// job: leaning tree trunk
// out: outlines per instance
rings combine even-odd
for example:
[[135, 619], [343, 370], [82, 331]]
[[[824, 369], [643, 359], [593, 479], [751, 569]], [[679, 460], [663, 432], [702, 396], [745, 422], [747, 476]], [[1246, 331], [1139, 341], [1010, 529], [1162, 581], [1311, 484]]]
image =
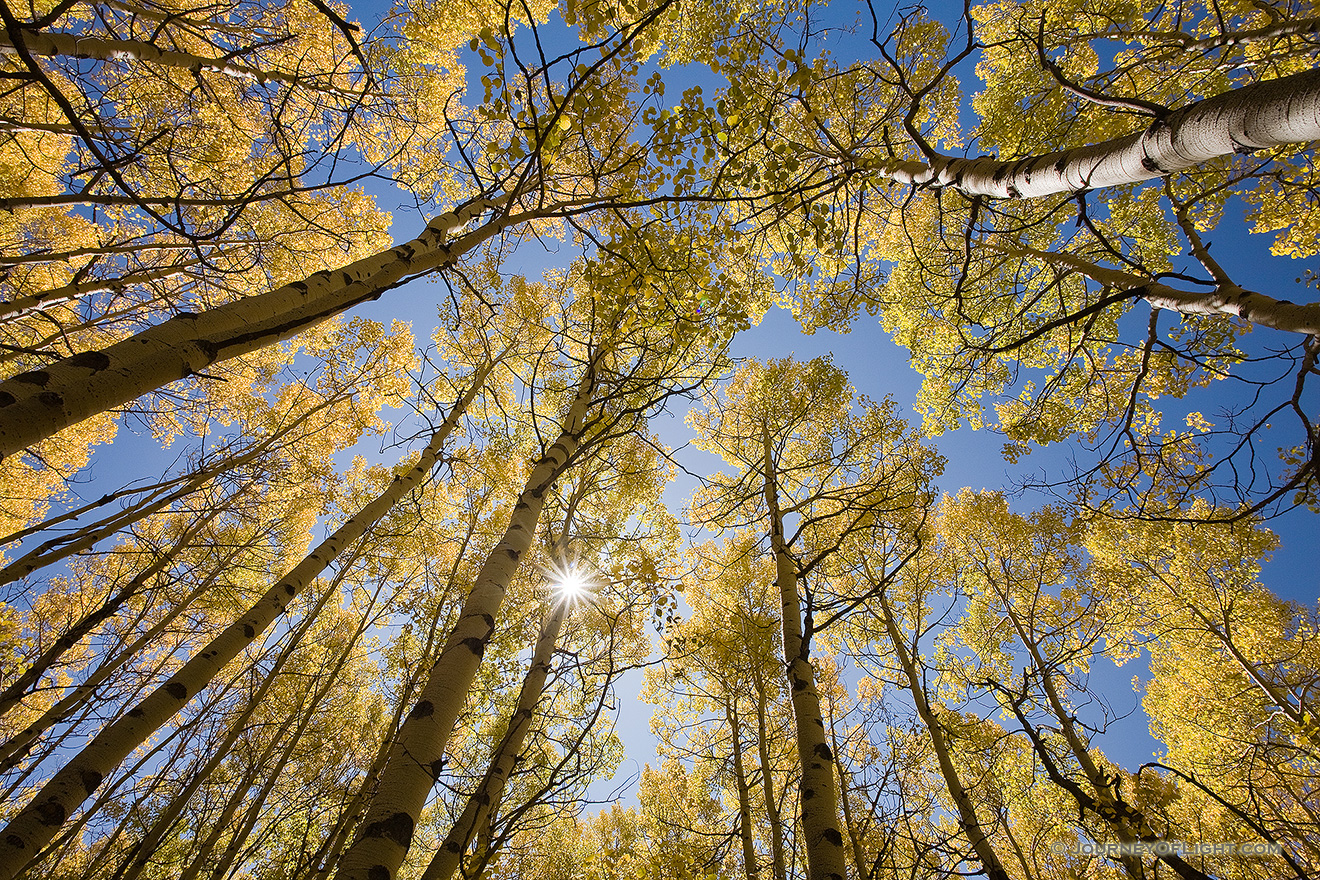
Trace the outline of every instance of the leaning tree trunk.
[[9, 323], [25, 315], [55, 306], [73, 303], [88, 294], [106, 291], [121, 292], [131, 286], [169, 279], [185, 274], [186, 270], [199, 261], [191, 260], [184, 264], [130, 273], [116, 278], [97, 278], [75, 282], [17, 297], [12, 300], [0, 302], [0, 325]]
[[445, 749], [494, 629], [507, 587], [530, 546], [549, 490], [578, 452], [588, 404], [594, 388], [596, 372], [594, 359], [588, 366], [562, 424], [562, 432], [536, 463], [515, 506], [506, 532], [487, 557], [421, 693], [399, 731], [357, 838], [345, 852], [336, 875], [341, 880], [392, 880], [408, 852], [420, 814], [441, 773]]
[[977, 814], [976, 806], [962, 781], [954, 762], [945, 729], [927, 700], [920, 673], [898, 627], [888, 600], [883, 590], [877, 595], [882, 609], [883, 622], [908, 685], [918, 716], [927, 730], [940, 772], [958, 815], [960, 825], [966, 834], [974, 854], [988, 880], [1009, 880], [1009, 876], [994, 850]]
[[1245, 86], [1186, 106], [1149, 125], [1147, 129], [1096, 144], [1008, 161], [986, 158], [969, 159], [932, 155], [927, 162], [874, 158], [869, 165], [881, 176], [899, 183], [952, 188], [970, 197], [1027, 198], [1133, 184], [1161, 177], [1238, 153], [1320, 140], [1320, 68]]
[[167, 551], [156, 551], [155, 558], [126, 584], [102, 602], [99, 607], [85, 615], [59, 637], [30, 664], [28, 668], [0, 693], [0, 718], [18, 704], [60, 658], [103, 622], [117, 614], [126, 602], [140, 593], [151, 579], [172, 565], [178, 555], [213, 520], [224, 510], [217, 504], [186, 529]]
[[834, 783], [833, 756], [825, 737], [821, 704], [810, 659], [810, 642], [804, 636], [795, 562], [785, 541], [769, 435], [764, 433], [764, 479], [763, 492], [770, 518], [770, 539], [776, 567], [776, 583], [781, 597], [784, 654], [791, 701], [794, 712], [797, 745], [802, 771], [800, 787], [801, 812], [810, 880], [846, 880], [846, 856], [838, 819], [838, 806]]
[[[1037, 642], [1028, 631], [1017, 612], [1006, 603], [1005, 613], [1033, 662], [1052, 713], [1057, 720], [1065, 742], [1094, 793], [1090, 798], [1076, 796], [1084, 793], [1075, 785], [1062, 785], [1078, 802], [1079, 809], [1089, 809], [1111, 828], [1122, 844], [1131, 846], [1139, 841], [1154, 842], [1162, 838], [1154, 832], [1154, 827], [1138, 805], [1126, 803], [1111, 786], [1107, 773], [1097, 764], [1077, 728], [1075, 714], [1066, 704], [1055, 683], [1052, 668], [1041, 653]], [[1184, 860], [1175, 852], [1157, 853], [1156, 859], [1165, 863], [1184, 880], [1209, 880], [1208, 876]], [[1145, 874], [1142, 858], [1129, 853], [1117, 857], [1132, 880], [1142, 880]], [[1040, 754], [1049, 776], [1062, 776], [1048, 754]], [[1030, 736], [1039, 754], [1045, 745], [1036, 737]], [[1019, 718], [1026, 727], [1026, 719], [1019, 713]], [[999, 592], [1007, 599], [1006, 591]]]
[[499, 216], [450, 242], [448, 235], [488, 211], [500, 211], [510, 203], [511, 194], [495, 199], [477, 198], [433, 219], [416, 239], [333, 270], [322, 270], [300, 281], [198, 313], [185, 312], [98, 351], [83, 352], [0, 382], [0, 457], [10, 455], [80, 421], [203, 370], [217, 362], [248, 353], [289, 338], [356, 305], [370, 301], [413, 276], [451, 265], [459, 256], [532, 215]]
[[[148, 832], [133, 846], [124, 862], [110, 880], [136, 880], [149, 863], [165, 838], [175, 827], [193, 795], [205, 784], [229, 756], [234, 745], [248, 729], [248, 723], [263, 702], [266, 695], [276, 683], [285, 666], [301, 645], [302, 639], [314, 624], [326, 604], [341, 586], [337, 576], [323, 593], [316, 606], [309, 611], [304, 620], [289, 637], [288, 643], [277, 657], [244, 707], [229, 724], [226, 733], [201, 766], [190, 769], [183, 787], [154, 819]], [[336, 670], [345, 662], [342, 654]], [[360, 632], [354, 638], [353, 645]]]
[[396, 476], [387, 488], [322, 542], [243, 615], [185, 663], [168, 681], [100, 732], [82, 751], [71, 757], [0, 834], [0, 880], [10, 880], [51, 841], [70, 815], [92, 794], [111, 771], [209, 684], [213, 677], [261, 634], [275, 619], [284, 614], [294, 598], [349, 546], [358, 540], [402, 499], [425, 479], [439, 459], [442, 446], [485, 381], [492, 365], [488, 364], [473, 377], [472, 384], [432, 436], [416, 465]]
[[561, 628], [571, 605], [567, 599], [555, 597], [552, 611], [542, 627], [507, 730], [494, 753], [480, 785], [467, 800], [464, 809], [422, 876], [422, 880], [452, 880], [463, 856], [478, 830], [486, 825], [493, 809], [499, 801], [519, 759], [542, 695]]
[[1053, 266], [1076, 272], [1118, 292], [1126, 291], [1146, 301], [1151, 307], [1168, 309], [1184, 315], [1223, 315], [1235, 317], [1258, 326], [1305, 335], [1320, 335], [1320, 304], [1290, 302], [1223, 282], [1207, 290], [1181, 290], [1141, 274], [1100, 265], [1070, 253], [1045, 251], [1018, 244], [1002, 245], [987, 241], [985, 246], [1011, 257], [1031, 256]]

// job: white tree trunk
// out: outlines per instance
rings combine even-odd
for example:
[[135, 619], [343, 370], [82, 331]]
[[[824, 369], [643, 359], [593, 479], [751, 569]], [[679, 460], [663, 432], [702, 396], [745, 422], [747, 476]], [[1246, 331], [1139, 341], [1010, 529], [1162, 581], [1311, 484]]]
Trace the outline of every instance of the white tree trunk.
[[[147, 62], [197, 73], [205, 71], [261, 83], [278, 82], [313, 91], [342, 95], [355, 100], [362, 98], [360, 93], [316, 82], [305, 77], [273, 70], [265, 70], [216, 58], [210, 58], [177, 51], [162, 49], [149, 42], [109, 39], [95, 36], [45, 32], [23, 29], [21, 33], [22, 48], [33, 56], [56, 57], [62, 56], [103, 61]], [[19, 54], [11, 35], [0, 30], [0, 54]]]
[[468, 799], [463, 811], [423, 874], [422, 880], [451, 880], [458, 868], [462, 857], [479, 829], [489, 821], [492, 808], [498, 803], [520, 756], [546, 682], [560, 631], [569, 609], [569, 601], [555, 597], [553, 610], [542, 627], [507, 730], [500, 742], [479, 787]]
[[1300, 304], [1278, 299], [1226, 283], [1207, 290], [1183, 291], [1138, 274], [1096, 264], [1073, 254], [1039, 250], [1018, 244], [1004, 245], [986, 242], [992, 249], [1010, 256], [1031, 256], [1053, 265], [1073, 270], [1115, 290], [1132, 290], [1154, 308], [1163, 308], [1189, 315], [1229, 315], [1259, 326], [1305, 335], [1320, 335], [1320, 303]]
[[917, 659], [909, 652], [885, 594], [882, 590], [878, 596], [882, 611], [883, 621], [912, 696], [917, 713], [927, 730], [940, 772], [957, 813], [960, 826], [966, 834], [974, 854], [988, 880], [1009, 880], [1009, 876], [998, 857], [978, 816], [976, 806], [959, 775], [944, 728], [927, 699], [921, 671], [917, 667]]
[[804, 638], [795, 562], [785, 542], [769, 435], [764, 433], [764, 476], [763, 491], [770, 519], [770, 538], [776, 566], [776, 582], [781, 598], [784, 655], [791, 702], [794, 713], [797, 747], [801, 766], [800, 801], [809, 880], [846, 880], [846, 856], [838, 816], [838, 805], [834, 783], [833, 754], [825, 738], [823, 715], [809, 655], [809, 645]]
[[1255, 83], [1185, 106], [1142, 131], [1092, 145], [1005, 161], [989, 157], [973, 159], [937, 156], [927, 162], [877, 159], [872, 166], [884, 177], [900, 183], [952, 188], [970, 197], [1027, 198], [1132, 184], [1191, 168], [1217, 158], [1289, 144], [1303, 144], [1320, 139], [1320, 70], [1315, 69], [1281, 78]]
[[392, 744], [388, 760], [357, 837], [345, 853], [336, 875], [339, 880], [393, 880], [408, 851], [422, 810], [443, 769], [444, 752], [494, 629], [507, 587], [530, 546], [549, 490], [580, 448], [580, 435], [595, 382], [594, 362], [589, 364], [562, 424], [561, 433], [536, 463], [514, 508], [506, 532], [487, 557], [421, 693]]
[[84, 352], [0, 382], [0, 457], [10, 455], [88, 417], [120, 405], [167, 384], [192, 375], [217, 362], [245, 354], [289, 338], [356, 305], [370, 301], [410, 277], [451, 265], [459, 256], [532, 215], [497, 216], [451, 242], [448, 235], [486, 212], [503, 208], [511, 199], [506, 195], [497, 199], [475, 199], [432, 220], [419, 237], [336, 270], [321, 270], [306, 279], [199, 313], [183, 313], [99, 351]]

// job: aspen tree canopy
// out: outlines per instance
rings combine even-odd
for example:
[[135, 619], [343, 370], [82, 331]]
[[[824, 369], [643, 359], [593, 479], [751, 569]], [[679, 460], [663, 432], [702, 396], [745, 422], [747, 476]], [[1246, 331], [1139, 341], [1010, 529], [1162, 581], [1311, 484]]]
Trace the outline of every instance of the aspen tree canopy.
[[0, 0], [0, 880], [676, 880], [744, 877], [748, 880], [1303, 880], [1320, 875], [1320, 606], [1313, 558], [1320, 500], [1320, 12], [1310, 0], [1011, 0], [932, 4], [730, 0]]

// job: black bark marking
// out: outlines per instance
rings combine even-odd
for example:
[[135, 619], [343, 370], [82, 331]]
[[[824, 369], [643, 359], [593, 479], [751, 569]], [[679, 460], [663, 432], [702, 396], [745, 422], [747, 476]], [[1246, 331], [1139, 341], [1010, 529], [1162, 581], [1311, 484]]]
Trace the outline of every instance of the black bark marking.
[[47, 371], [41, 370], [27, 372], [21, 373], [12, 377], [12, 381], [44, 387], [50, 380], [50, 375]]
[[7, 392], [0, 392], [0, 408], [11, 406], [16, 402], [16, 398], [11, 394]]
[[438, 781], [443, 774], [445, 763], [444, 756], [430, 763], [429, 768], [433, 781]]
[[6, 837], [6, 844], [16, 849], [25, 849], [25, 843], [21, 837], [11, 834]]
[[411, 841], [414, 829], [413, 819], [406, 813], [398, 812], [388, 818], [370, 825], [364, 830], [364, 837], [371, 838], [385, 838], [393, 841], [406, 848]]
[[37, 817], [43, 826], [58, 828], [62, 826], [67, 818], [67, 812], [64, 807], [52, 798], [36, 808]]
[[176, 681], [172, 681], [165, 686], [166, 693], [175, 699], [181, 701], [185, 699], [187, 695], [187, 690], [184, 685]]
[[428, 700], [423, 700], [416, 705], [409, 713], [409, 718], [416, 718], [429, 717], [433, 715], [434, 709], [433, 704]]
[[469, 649], [476, 657], [480, 658], [484, 655], [485, 641], [482, 639], [473, 637], [462, 640], [461, 644]]
[[57, 393], [49, 391], [42, 391], [37, 397], [38, 401], [53, 408], [63, 407], [64, 400], [61, 395]]
[[827, 828], [822, 833], [822, 838], [830, 844], [840, 848], [843, 844], [841, 833], [837, 830], [833, 828]]
[[140, 707], [136, 707], [128, 712], [129, 717], [138, 718], [142, 717], [144, 715], [144, 711]]
[[516, 561], [520, 555], [518, 549], [509, 548], [505, 551], [511, 560]]
[[833, 757], [832, 752], [828, 745], [829, 744], [821, 743], [815, 747], [813, 751], [816, 756], [817, 757], [825, 761], [832, 761]]
[[389, 870], [386, 866], [380, 865], [375, 865], [368, 870], [368, 880], [391, 880], [391, 875]]
[[207, 360], [208, 365], [215, 362], [219, 358], [220, 346], [206, 339], [198, 339], [194, 341], [194, 345], [203, 355]]
[[808, 788], [803, 788], [801, 795], [802, 799], [804, 802], [814, 798], [815, 794], [814, 789]]
[[287, 595], [291, 596], [295, 595], [296, 591], [295, 587], [291, 584], [286, 584], [284, 590]]
[[100, 773], [92, 770], [83, 770], [80, 775], [80, 780], [87, 795], [91, 795], [103, 780], [104, 776]]
[[99, 351], [90, 351], [77, 354], [67, 359], [66, 363], [72, 366], [85, 368], [94, 373], [107, 369], [111, 363], [109, 356]]
[[255, 637], [255, 629], [251, 625], [245, 624], [243, 629], [243, 633], [245, 638], [251, 639]]

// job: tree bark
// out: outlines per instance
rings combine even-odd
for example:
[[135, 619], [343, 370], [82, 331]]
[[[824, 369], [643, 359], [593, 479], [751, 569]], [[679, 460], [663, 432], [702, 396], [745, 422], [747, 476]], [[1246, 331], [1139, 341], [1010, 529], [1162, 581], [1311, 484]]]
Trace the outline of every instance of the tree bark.
[[178, 553], [192, 541], [205, 527], [224, 510], [221, 506], [215, 505], [179, 536], [169, 550], [156, 552], [155, 559], [93, 611], [85, 615], [66, 631], [56, 638], [53, 644], [39, 655], [28, 668], [0, 693], [0, 718], [20, 702], [53, 664], [101, 623], [118, 613], [124, 603], [136, 595], [150, 579], [172, 565]]
[[883, 613], [883, 621], [908, 684], [918, 716], [927, 730], [941, 775], [976, 858], [980, 861], [983, 871], [989, 880], [1009, 880], [1009, 876], [991, 845], [988, 837], [978, 818], [976, 807], [962, 782], [955, 766], [944, 730], [927, 700], [920, 672], [903, 639], [884, 591], [879, 591], [878, 597]]
[[60, 287], [48, 289], [0, 303], [0, 324], [8, 323], [27, 314], [55, 306], [74, 302], [87, 294], [105, 291], [121, 291], [131, 286], [169, 279], [185, 274], [187, 267], [198, 261], [192, 260], [185, 264], [127, 274], [119, 278], [93, 279], [69, 283]]
[[295, 597], [350, 545], [358, 540], [403, 498], [423, 481], [439, 459], [441, 448], [463, 413], [483, 385], [491, 367], [489, 363], [473, 377], [472, 384], [432, 436], [416, 465], [396, 476], [387, 488], [322, 542], [242, 616], [185, 663], [170, 680], [101, 731], [89, 745], [68, 760], [0, 834], [0, 880], [11, 880], [56, 834], [70, 815], [90, 796], [113, 769], [202, 690], [220, 670], [258, 637], [278, 617], [283, 615]]
[[785, 541], [769, 434], [764, 432], [763, 491], [770, 518], [770, 538], [776, 566], [776, 584], [781, 596], [784, 651], [787, 676], [795, 720], [797, 747], [802, 769], [800, 792], [801, 811], [810, 880], [846, 880], [846, 860], [842, 835], [839, 827], [837, 799], [834, 786], [833, 755], [826, 740], [820, 700], [810, 659], [810, 643], [804, 638], [795, 562]]
[[737, 712], [736, 699], [729, 698], [726, 691], [725, 702], [726, 721], [729, 725], [732, 745], [732, 763], [739, 804], [739, 832], [743, 855], [746, 880], [757, 880], [761, 874], [757, 861], [752, 831], [752, 822], [749, 787], [744, 766], [741, 738], [742, 734]]
[[757, 695], [758, 757], [761, 769], [762, 787], [767, 819], [770, 828], [771, 856], [774, 880], [787, 880], [787, 870], [784, 852], [783, 830], [774, 785], [768, 738], [768, 702], [765, 683], [762, 679], [759, 671], [754, 671], [753, 680]]
[[[95, 36], [45, 32], [22, 29], [21, 44], [32, 56], [55, 57], [63, 56], [104, 61], [126, 61], [152, 63], [196, 73], [205, 71], [261, 83], [278, 82], [308, 90], [344, 96], [352, 100], [361, 100], [362, 94], [351, 90], [310, 82], [306, 78], [280, 71], [266, 70], [230, 61], [160, 48], [149, 42], [103, 38]], [[16, 54], [14, 37], [0, 30], [0, 54]]]
[[1209, 290], [1195, 291], [1180, 290], [1138, 274], [1096, 264], [1076, 255], [1039, 250], [1022, 245], [1000, 245], [989, 243], [991, 248], [1007, 255], [1018, 256], [1029, 255], [1052, 265], [1075, 271], [1101, 284], [1120, 290], [1129, 290], [1155, 308], [1165, 308], [1186, 315], [1228, 315], [1262, 327], [1306, 335], [1320, 335], [1320, 303], [1295, 303], [1245, 289], [1229, 283], [1221, 283]]
[[541, 630], [506, 732], [495, 750], [488, 768], [479, 786], [468, 799], [460, 816], [425, 870], [421, 880], [451, 880], [477, 831], [488, 824], [493, 808], [499, 801], [520, 757], [547, 679], [558, 637], [569, 608], [568, 600], [555, 598], [553, 608]]
[[992, 158], [969, 159], [934, 155], [926, 162], [878, 158], [870, 165], [883, 177], [904, 184], [952, 188], [970, 197], [1027, 198], [1133, 184], [1157, 178], [1238, 153], [1320, 140], [1320, 68], [1256, 83], [1187, 105], [1133, 134], [1092, 145], [1005, 161]]

